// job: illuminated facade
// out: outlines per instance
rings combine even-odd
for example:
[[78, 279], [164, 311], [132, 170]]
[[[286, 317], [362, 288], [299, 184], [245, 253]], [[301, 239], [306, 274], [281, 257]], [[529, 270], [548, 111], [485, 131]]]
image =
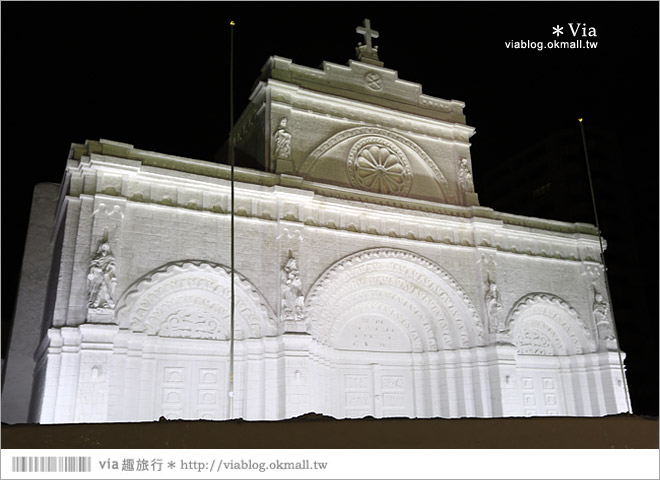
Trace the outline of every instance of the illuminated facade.
[[[473, 186], [469, 139], [475, 131], [466, 125], [462, 102], [425, 96], [420, 85], [398, 79], [396, 71], [384, 67], [369, 44], [347, 65], [324, 63], [319, 70], [271, 56], [234, 131], [236, 150], [258, 162], [262, 169], [235, 169], [235, 340], [233, 416], [249, 419], [284, 419], [312, 411], [338, 417], [487, 417], [548, 415], [597, 416], [628, 411], [624, 379], [607, 296], [596, 229], [590, 225], [520, 217], [480, 206]], [[72, 146], [62, 186], [40, 185], [36, 191], [3, 395], [3, 422], [80, 422], [147, 421], [160, 418], [229, 418], [231, 247], [229, 166], [140, 150], [126, 144], [102, 140]]]

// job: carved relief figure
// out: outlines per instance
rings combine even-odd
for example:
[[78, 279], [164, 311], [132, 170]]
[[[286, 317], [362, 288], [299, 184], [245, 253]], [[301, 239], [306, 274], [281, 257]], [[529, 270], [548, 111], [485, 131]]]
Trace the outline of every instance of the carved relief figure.
[[116, 268], [115, 259], [106, 238], [100, 245], [95, 256], [90, 263], [89, 272], [87, 278], [88, 300], [88, 307], [91, 309], [110, 309], [115, 307], [115, 289], [117, 281], [115, 272]]
[[487, 281], [487, 291], [485, 297], [485, 302], [490, 322], [490, 328], [491, 332], [504, 332], [506, 329], [504, 316], [502, 314], [503, 307], [499, 291], [498, 291], [496, 283], [490, 279], [490, 276]]
[[466, 158], [462, 158], [460, 162], [458, 174], [458, 179], [461, 187], [464, 192], [474, 192], [473, 178], [468, 165], [468, 161]]
[[286, 130], [287, 122], [287, 118], [284, 117], [280, 119], [279, 127], [273, 135], [274, 143], [274, 159], [289, 159], [291, 154], [291, 134]]
[[593, 313], [599, 337], [606, 340], [615, 340], [615, 336], [613, 326], [609, 316], [610, 309], [608, 303], [604, 301], [603, 296], [594, 289]]
[[283, 270], [282, 284], [281, 285], [282, 289], [281, 312], [282, 318], [286, 321], [295, 321], [297, 322], [305, 320], [304, 307], [304, 296], [302, 292], [302, 286], [296, 260], [290, 256]]

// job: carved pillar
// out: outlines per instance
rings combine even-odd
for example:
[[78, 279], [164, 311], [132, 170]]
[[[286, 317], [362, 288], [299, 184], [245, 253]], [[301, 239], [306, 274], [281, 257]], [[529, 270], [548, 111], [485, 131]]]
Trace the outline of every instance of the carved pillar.
[[286, 333], [282, 336], [284, 344], [284, 362], [283, 369], [285, 418], [289, 418], [307, 413], [311, 411], [311, 387], [312, 383], [311, 376], [311, 368], [309, 356], [309, 350], [311, 339], [311, 335], [300, 335], [292, 333]]
[[491, 408], [492, 416], [496, 417], [505, 416], [515, 416], [520, 415], [522, 411], [521, 398], [516, 370], [516, 347], [512, 345], [499, 345], [488, 345], [486, 352], [486, 356], [489, 370], [488, 373], [490, 386]]

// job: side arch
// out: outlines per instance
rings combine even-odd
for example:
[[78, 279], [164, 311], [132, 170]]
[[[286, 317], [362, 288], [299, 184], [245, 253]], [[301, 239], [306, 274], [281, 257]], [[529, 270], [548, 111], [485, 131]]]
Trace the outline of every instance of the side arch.
[[466, 293], [451, 276], [435, 263], [421, 256], [405, 250], [382, 248], [363, 250], [348, 256], [328, 268], [311, 287], [306, 299], [310, 333], [320, 343], [337, 349], [416, 352], [461, 349], [484, 344], [484, 328], [476, 309]]
[[[195, 260], [188, 260], [167, 264], [145, 275], [132, 284], [123, 294], [117, 303], [116, 316], [120, 328], [165, 337], [225, 340], [230, 339], [230, 306], [231, 276], [229, 267], [213, 263]], [[245, 276], [235, 272], [235, 291], [236, 339], [258, 338], [277, 335], [277, 324], [275, 315], [263, 296]]]
[[514, 343], [521, 354], [541, 355], [571, 355], [594, 352], [598, 349], [592, 333], [574, 308], [561, 298], [547, 293], [530, 293], [517, 301], [512, 308], [507, 318], [507, 326]]

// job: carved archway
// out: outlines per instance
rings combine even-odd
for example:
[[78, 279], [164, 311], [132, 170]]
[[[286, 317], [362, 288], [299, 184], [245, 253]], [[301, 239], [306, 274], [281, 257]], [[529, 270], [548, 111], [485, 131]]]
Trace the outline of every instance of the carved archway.
[[557, 296], [545, 293], [532, 293], [523, 297], [514, 304], [507, 318], [508, 329], [514, 342], [520, 354], [535, 355], [570, 355], [595, 352], [597, 347], [592, 333], [574, 308]]
[[[407, 137], [383, 128], [366, 126], [346, 129], [330, 137], [313, 150], [301, 164], [296, 174], [306, 177], [314, 168], [323, 155], [336, 146], [357, 140], [351, 147], [347, 160], [348, 175], [354, 187], [377, 191], [368, 180], [365, 185], [362, 179], [370, 173], [377, 173], [378, 165], [371, 165], [369, 161], [363, 165], [359, 162], [360, 154], [365, 148], [372, 149], [376, 147], [381, 153], [386, 151], [385, 157], [392, 159], [393, 165], [387, 165], [387, 161], [381, 166], [389, 168], [384, 177], [390, 177], [391, 182], [386, 178], [382, 180], [390, 184], [387, 188], [380, 189], [381, 193], [406, 194], [410, 187], [410, 167], [404, 153], [400, 147], [407, 149], [424, 165], [428, 168], [444, 199], [449, 199], [448, 184], [446, 177], [437, 165], [421, 147]], [[368, 170], [361, 170], [362, 166]]]
[[[227, 340], [230, 336], [230, 300], [231, 280], [230, 269], [224, 266], [201, 261], [183, 261], [168, 264], [147, 274], [135, 282], [124, 292], [117, 305], [117, 318], [120, 328], [165, 337]], [[258, 338], [277, 335], [276, 318], [263, 296], [245, 276], [235, 273], [235, 311], [236, 321], [235, 338], [239, 340], [247, 338]]]
[[377, 351], [411, 351], [416, 352], [459, 349], [482, 345], [484, 341], [483, 326], [476, 309], [464, 291], [452, 277], [435, 263], [414, 253], [396, 249], [378, 248], [358, 252], [339, 261], [325, 271], [310, 289], [306, 302], [312, 336], [322, 344], [338, 349]]

